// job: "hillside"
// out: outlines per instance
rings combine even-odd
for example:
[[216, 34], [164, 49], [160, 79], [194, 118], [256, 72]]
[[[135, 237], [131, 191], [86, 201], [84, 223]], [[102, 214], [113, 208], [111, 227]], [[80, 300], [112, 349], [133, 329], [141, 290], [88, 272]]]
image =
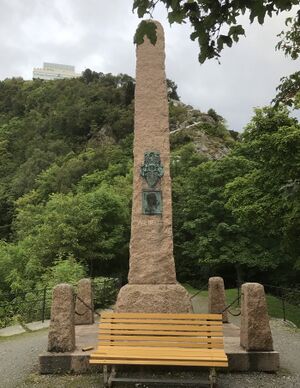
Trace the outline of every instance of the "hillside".
[[[99, 168], [99, 153], [102, 147], [120, 150], [125, 140], [123, 150], [127, 157], [131, 160], [131, 144], [133, 129], [133, 106], [134, 80], [126, 75], [113, 76], [93, 72], [80, 79], [63, 80], [46, 82], [40, 80], [26, 81], [19, 79], [6, 80], [0, 83], [1, 162], [2, 168], [0, 175], [3, 196], [0, 196], [1, 214], [0, 236], [6, 240], [13, 238], [11, 228], [16, 200], [34, 189], [41, 190], [44, 173], [60, 168], [60, 175], [64, 182], [56, 183], [65, 187], [51, 187], [52, 192], [66, 192], [86, 173]], [[233, 141], [223, 123], [206, 114], [201, 113], [173, 99], [170, 104], [170, 115], [171, 129], [175, 128], [171, 136], [172, 147], [175, 149], [187, 143], [195, 143], [195, 150], [210, 158], [218, 158], [228, 153], [230, 145]], [[67, 182], [67, 173], [65, 164], [70, 165], [70, 159], [91, 158], [88, 162], [80, 163], [76, 172], [72, 171], [71, 181]], [[102, 161], [101, 169], [105, 169], [111, 161]], [[88, 148], [91, 154], [84, 155]]]
[[[16, 78], [0, 82], [0, 279], [0, 300], [11, 300], [19, 293], [53, 284], [57, 281], [74, 281], [81, 276], [120, 276], [126, 278], [128, 263], [128, 248], [130, 233], [134, 79], [124, 74], [114, 75], [85, 71], [81, 78], [55, 81], [26, 81]], [[299, 179], [300, 130], [297, 120], [290, 118], [286, 109], [261, 108], [257, 110], [240, 141], [238, 134], [226, 128], [225, 120], [212, 109], [204, 113], [180, 102], [176, 93], [176, 85], [169, 80], [169, 85], [173, 191], [174, 247], [178, 278], [182, 281], [199, 281], [211, 274], [222, 274], [229, 284], [234, 284], [236, 277], [257, 280], [261, 278], [276, 284], [298, 284], [300, 254], [297, 242], [300, 230]]]
[[225, 125], [225, 120], [212, 109], [210, 109], [206, 114], [180, 101], [170, 99], [170, 135], [171, 148], [175, 149], [185, 144], [192, 142], [195, 146], [195, 150], [200, 154], [206, 157], [210, 160], [217, 160], [228, 154], [236, 139], [237, 139], [238, 133], [228, 130]]

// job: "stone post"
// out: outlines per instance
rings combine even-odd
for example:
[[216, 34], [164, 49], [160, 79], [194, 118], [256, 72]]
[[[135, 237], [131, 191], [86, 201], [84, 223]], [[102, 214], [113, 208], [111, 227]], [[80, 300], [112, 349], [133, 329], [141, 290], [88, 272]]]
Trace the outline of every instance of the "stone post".
[[90, 279], [81, 279], [78, 283], [77, 291], [77, 295], [75, 307], [75, 325], [79, 325], [92, 324], [94, 323], [94, 310], [93, 301], [92, 284]]
[[51, 317], [48, 339], [48, 352], [72, 352], [75, 348], [75, 336], [74, 313], [74, 295], [72, 287], [68, 284], [60, 284], [53, 288], [52, 296]]
[[172, 214], [170, 164], [169, 118], [165, 68], [164, 34], [162, 26], [157, 22], [151, 21], [156, 24], [157, 40], [155, 45], [151, 44], [146, 36], [143, 43], [137, 47], [135, 102], [134, 151], [133, 205], [132, 210], [130, 252], [130, 265], [128, 279], [128, 284], [121, 289], [117, 299], [116, 312], [191, 312], [192, 309], [188, 294], [182, 286], [177, 283], [173, 253]]
[[241, 310], [240, 344], [248, 351], [269, 351], [273, 350], [273, 343], [266, 303], [264, 288], [260, 283], [246, 283], [242, 285]]
[[[208, 288], [208, 312], [210, 313], [214, 313], [219, 314], [225, 309], [226, 305], [226, 300], [224, 282], [222, 277], [211, 277], [210, 279], [209, 277]], [[226, 310], [225, 312], [223, 312], [223, 317], [222, 319], [224, 323], [228, 323], [228, 314]]]

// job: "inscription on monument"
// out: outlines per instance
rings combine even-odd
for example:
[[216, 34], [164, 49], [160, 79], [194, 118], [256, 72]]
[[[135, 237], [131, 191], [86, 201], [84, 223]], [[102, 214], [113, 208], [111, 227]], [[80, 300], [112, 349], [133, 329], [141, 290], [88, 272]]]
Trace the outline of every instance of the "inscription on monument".
[[155, 215], [162, 214], [162, 195], [161, 191], [153, 191], [155, 190], [150, 191], [146, 190], [148, 191], [143, 191], [142, 196], [142, 202], [143, 214], [148, 215]]
[[160, 158], [160, 154], [161, 153], [152, 151], [150, 152], [145, 152], [144, 157], [144, 163], [142, 167], [141, 165], [141, 175], [147, 182], [150, 188], [154, 188], [157, 184], [164, 173], [164, 171]]

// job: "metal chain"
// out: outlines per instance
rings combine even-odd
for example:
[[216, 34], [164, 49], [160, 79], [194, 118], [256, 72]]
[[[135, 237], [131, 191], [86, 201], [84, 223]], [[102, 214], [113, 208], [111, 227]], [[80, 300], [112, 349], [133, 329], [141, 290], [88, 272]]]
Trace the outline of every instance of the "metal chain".
[[[100, 317], [100, 315], [97, 311], [93, 310], [91, 306], [89, 305], [76, 294], [75, 297], [75, 301], [74, 301], [76, 304], [76, 299], [77, 299], [81, 302], [89, 309], [93, 312]], [[75, 314], [79, 315], [80, 316], [84, 315], [86, 313], [79, 314], [81, 313], [78, 313], [75, 309]]]
[[190, 297], [190, 300], [194, 298], [196, 296], [201, 292], [208, 288], [208, 283], [207, 283], [202, 287], [200, 288], [202, 289], [200, 289]]
[[242, 295], [237, 295], [239, 296], [235, 299], [227, 306], [225, 308], [221, 313], [223, 313], [228, 310], [231, 315], [236, 316], [240, 315], [240, 313], [237, 315], [235, 315], [229, 311], [229, 308], [233, 305], [238, 301], [240, 300], [241, 296]]
[[241, 315], [241, 311], [238, 311], [240, 312], [236, 314], [232, 313], [228, 308], [227, 312], [228, 310], [229, 314], [235, 317], [236, 317]]

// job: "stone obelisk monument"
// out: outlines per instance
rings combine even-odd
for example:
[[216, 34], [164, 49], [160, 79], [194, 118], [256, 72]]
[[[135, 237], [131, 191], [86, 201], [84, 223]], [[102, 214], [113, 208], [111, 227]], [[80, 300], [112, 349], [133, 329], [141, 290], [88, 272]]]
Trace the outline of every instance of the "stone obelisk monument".
[[120, 290], [116, 305], [116, 312], [191, 312], [192, 308], [188, 294], [182, 286], [177, 283], [173, 253], [172, 213], [170, 167], [169, 118], [165, 69], [164, 33], [162, 27], [158, 22], [154, 22], [157, 27], [157, 41], [154, 46], [145, 36], [143, 44], [137, 46], [136, 84], [135, 95], [134, 163], [133, 199], [132, 212], [130, 250], [130, 265], [128, 283]]

